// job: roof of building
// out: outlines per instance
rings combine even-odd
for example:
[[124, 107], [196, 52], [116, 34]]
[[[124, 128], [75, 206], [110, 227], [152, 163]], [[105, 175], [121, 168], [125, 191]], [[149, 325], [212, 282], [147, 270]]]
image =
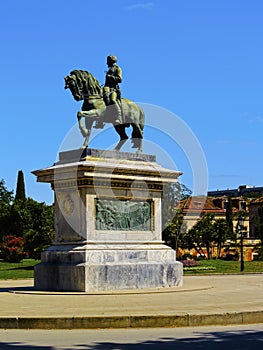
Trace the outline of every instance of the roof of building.
[[259, 187], [247, 185], [240, 185], [238, 188], [234, 189], [230, 189], [211, 191], [208, 192], [208, 196], [219, 197], [224, 195], [227, 196], [237, 197], [247, 195], [254, 193], [258, 193], [263, 194], [263, 187]]
[[250, 203], [250, 205], [253, 204], [251, 205], [256, 204], [263, 204], [263, 196], [262, 196], [260, 197], [259, 197], [255, 199], [253, 199]]
[[[208, 213], [212, 213], [216, 214], [225, 213], [226, 209], [225, 208], [225, 203], [227, 198], [226, 196], [218, 197], [193, 196], [191, 196], [181, 201], [179, 207], [184, 211], [197, 212]], [[239, 208], [232, 206], [232, 211], [234, 212], [238, 212]]]

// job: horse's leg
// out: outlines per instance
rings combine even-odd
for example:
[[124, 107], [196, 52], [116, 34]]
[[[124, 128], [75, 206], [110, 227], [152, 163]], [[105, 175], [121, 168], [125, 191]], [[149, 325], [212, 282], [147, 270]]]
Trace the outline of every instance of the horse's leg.
[[136, 138], [135, 140], [135, 138], [132, 140], [133, 144], [132, 148], [137, 148], [137, 149], [136, 153], [138, 154], [142, 153], [142, 139], [140, 138]]
[[120, 140], [119, 142], [114, 149], [116, 151], [120, 151], [121, 147], [126, 143], [127, 139], [123, 139], [125, 140]]
[[88, 147], [88, 144], [90, 136], [91, 130], [89, 129], [87, 129], [87, 133], [83, 144], [81, 147], [81, 149], [84, 149]]
[[82, 115], [83, 117], [84, 115], [82, 111], [79, 111], [77, 115], [79, 128], [81, 132], [82, 136], [86, 138], [88, 132], [87, 128], [83, 125], [82, 119]]
[[138, 143], [138, 148], [136, 153], [139, 154], [143, 153], [142, 152], [142, 139], [140, 139]]
[[137, 148], [137, 152], [138, 154], [142, 152], [142, 141], [143, 133], [139, 124], [132, 123], [134, 124], [131, 124], [133, 129], [132, 134], [131, 136], [133, 145], [132, 148]]
[[[80, 111], [82, 112], [78, 112], [78, 121], [80, 130], [82, 134], [85, 139], [83, 144], [81, 147], [81, 149], [85, 149], [88, 145], [89, 140], [91, 132], [92, 125], [94, 120], [91, 118], [90, 118], [88, 113], [84, 111]], [[85, 128], [82, 122], [82, 116], [86, 117], [85, 122]]]
[[128, 138], [128, 137], [125, 131], [125, 124], [120, 124], [122, 125], [115, 125], [114, 127], [116, 131], [120, 137], [120, 141], [119, 142], [114, 149], [114, 150], [119, 151], [120, 151], [121, 147], [124, 145]]

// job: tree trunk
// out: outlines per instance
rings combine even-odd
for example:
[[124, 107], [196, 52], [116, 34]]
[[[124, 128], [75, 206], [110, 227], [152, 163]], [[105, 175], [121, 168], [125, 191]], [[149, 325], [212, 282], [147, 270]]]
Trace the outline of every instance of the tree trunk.
[[210, 243], [208, 243], [206, 244], [207, 254], [207, 259], [210, 259], [211, 257], [210, 247]]
[[218, 244], [217, 259], [219, 259], [221, 255], [222, 246], [222, 242], [219, 242]]

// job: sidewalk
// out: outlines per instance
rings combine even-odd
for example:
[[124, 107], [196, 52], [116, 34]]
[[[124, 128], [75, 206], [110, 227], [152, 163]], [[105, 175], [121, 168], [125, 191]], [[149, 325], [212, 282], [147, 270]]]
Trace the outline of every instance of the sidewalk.
[[0, 281], [0, 328], [42, 329], [103, 328], [150, 327], [176, 327], [237, 324], [263, 323], [263, 274], [242, 274], [238, 275], [218, 275], [184, 276], [184, 285], [180, 287], [154, 290], [152, 289], [116, 292], [82, 293], [36, 292], [33, 288], [33, 280], [10, 280]]

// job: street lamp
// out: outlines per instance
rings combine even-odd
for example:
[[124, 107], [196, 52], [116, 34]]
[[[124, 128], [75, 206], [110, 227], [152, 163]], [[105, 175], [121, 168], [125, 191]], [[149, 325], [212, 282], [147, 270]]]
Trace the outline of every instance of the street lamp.
[[241, 205], [241, 210], [246, 211], [246, 201], [243, 199], [242, 198]]
[[224, 210], [228, 210], [227, 209], [229, 202], [227, 197], [224, 201]]
[[244, 217], [241, 213], [238, 217], [238, 229], [240, 236], [240, 263], [241, 261], [240, 269], [242, 273], [244, 270], [244, 265], [243, 248], [243, 239], [244, 221]]

